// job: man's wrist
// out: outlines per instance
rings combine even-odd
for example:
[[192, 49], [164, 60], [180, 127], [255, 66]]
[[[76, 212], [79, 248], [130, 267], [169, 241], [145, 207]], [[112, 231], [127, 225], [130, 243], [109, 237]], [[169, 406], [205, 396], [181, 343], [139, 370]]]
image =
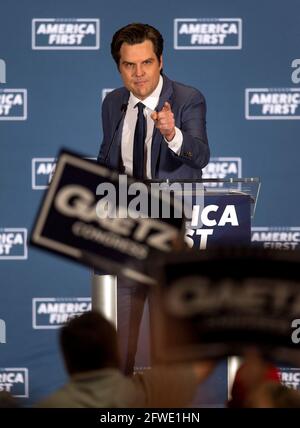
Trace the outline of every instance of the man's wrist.
[[179, 155], [180, 153], [183, 142], [183, 136], [181, 130], [176, 127], [175, 128], [175, 134], [171, 141], [168, 141], [165, 136], [164, 139], [166, 142], [170, 150], [172, 150], [175, 154]]
[[166, 135], [165, 134], [165, 139], [169, 142], [173, 140], [176, 134], [175, 129], [175, 127], [172, 132], [170, 134]]

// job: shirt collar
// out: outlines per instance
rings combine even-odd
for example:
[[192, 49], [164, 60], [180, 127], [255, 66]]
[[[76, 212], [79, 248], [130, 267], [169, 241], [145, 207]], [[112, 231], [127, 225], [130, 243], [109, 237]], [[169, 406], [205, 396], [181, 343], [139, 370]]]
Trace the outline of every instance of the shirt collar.
[[145, 99], [142, 101], [135, 96], [134, 96], [132, 92], [130, 92], [129, 103], [129, 105], [133, 108], [137, 103], [142, 102], [145, 106], [151, 110], [155, 110], [159, 102], [159, 98], [162, 90], [163, 83], [163, 79], [161, 75], [160, 75], [158, 84], [154, 91]]

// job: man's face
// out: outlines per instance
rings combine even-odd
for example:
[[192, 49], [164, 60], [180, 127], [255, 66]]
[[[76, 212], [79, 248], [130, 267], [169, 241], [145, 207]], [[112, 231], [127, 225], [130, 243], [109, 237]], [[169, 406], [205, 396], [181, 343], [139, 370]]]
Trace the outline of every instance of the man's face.
[[120, 55], [119, 70], [123, 80], [125, 87], [141, 100], [143, 100], [149, 96], [155, 89], [159, 81], [160, 71], [162, 67], [162, 57], [159, 62], [153, 48], [153, 44], [150, 40], [146, 40], [142, 43], [131, 45], [123, 43], [120, 50]]

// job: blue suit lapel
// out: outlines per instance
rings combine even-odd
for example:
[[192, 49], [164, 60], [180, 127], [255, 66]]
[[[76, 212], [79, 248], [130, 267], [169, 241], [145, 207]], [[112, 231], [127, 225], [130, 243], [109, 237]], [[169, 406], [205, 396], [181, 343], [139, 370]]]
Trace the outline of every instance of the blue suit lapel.
[[[158, 129], [154, 127], [151, 150], [151, 175], [153, 179], [156, 178], [156, 173], [160, 150], [163, 137]], [[162, 91], [160, 96], [158, 105], [156, 109], [159, 113], [163, 106], [166, 101], [170, 102], [172, 107], [172, 103], [171, 98], [173, 93], [172, 82], [163, 74], [163, 84]]]

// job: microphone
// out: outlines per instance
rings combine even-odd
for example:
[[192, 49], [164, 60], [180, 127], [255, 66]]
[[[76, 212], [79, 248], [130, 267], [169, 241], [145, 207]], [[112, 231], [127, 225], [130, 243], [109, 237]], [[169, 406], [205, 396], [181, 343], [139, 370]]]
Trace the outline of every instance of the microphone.
[[121, 123], [125, 116], [127, 110], [128, 104], [129, 103], [125, 103], [121, 105], [121, 116], [114, 131], [112, 138], [110, 142], [104, 158], [104, 164], [106, 164], [109, 154], [117, 132]]

